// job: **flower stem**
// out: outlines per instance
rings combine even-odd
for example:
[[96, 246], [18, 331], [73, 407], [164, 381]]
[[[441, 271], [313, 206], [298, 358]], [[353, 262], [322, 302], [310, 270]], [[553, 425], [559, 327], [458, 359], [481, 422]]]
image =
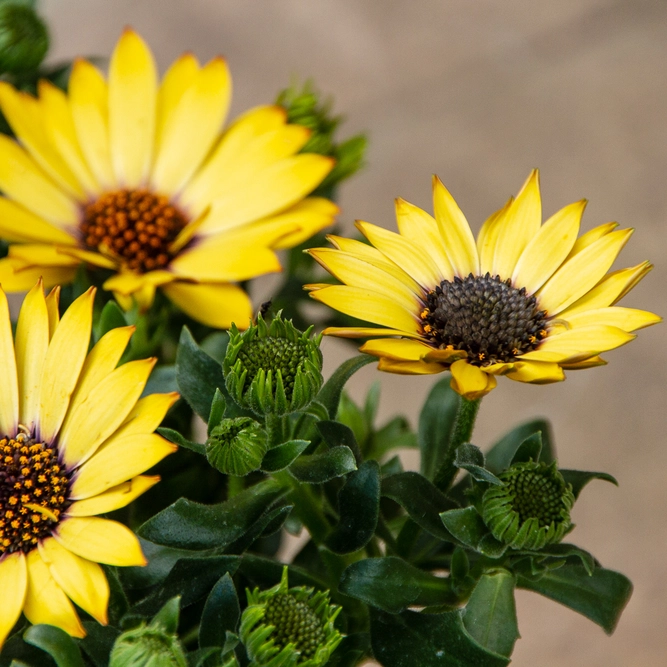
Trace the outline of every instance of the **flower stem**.
[[445, 491], [449, 488], [458, 470], [453, 464], [455, 457], [456, 450], [460, 445], [470, 442], [475, 422], [481, 402], [481, 398], [470, 400], [462, 397], [457, 413], [452, 434], [447, 449], [444, 454], [441, 465], [434, 479], [434, 483], [440, 490]]

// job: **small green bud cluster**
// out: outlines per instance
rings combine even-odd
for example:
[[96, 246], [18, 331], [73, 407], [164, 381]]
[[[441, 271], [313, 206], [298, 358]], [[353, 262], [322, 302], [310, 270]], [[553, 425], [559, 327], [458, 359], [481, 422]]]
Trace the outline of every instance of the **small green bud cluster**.
[[229, 419], [224, 419], [212, 429], [206, 444], [206, 455], [210, 464], [222, 473], [237, 476], [244, 476], [253, 471], [258, 469], [268, 448], [267, 434], [255, 420], [245, 417]]
[[21, 74], [35, 69], [39, 66], [46, 54], [49, 44], [49, 38], [45, 24], [27, 2], [7, 0], [0, 2], [0, 73]]
[[248, 605], [241, 618], [240, 637], [252, 662], [250, 667], [321, 667], [327, 663], [331, 655], [342, 639], [342, 634], [333, 626], [341, 608], [330, 603], [328, 590], [315, 592], [312, 588], [288, 586], [288, 571], [285, 565], [280, 584], [266, 591], [247, 591]]
[[314, 399], [322, 385], [322, 355], [319, 347], [321, 335], [311, 339], [312, 326], [304, 333], [298, 331], [290, 321], [283, 320], [279, 314], [268, 326], [260, 315], [256, 324], [240, 334], [234, 325], [230, 333], [230, 339], [223, 365], [227, 389], [234, 400], [241, 406], [252, 410], [259, 415], [271, 414], [282, 415], [298, 411], [308, 406]]
[[150, 625], [143, 624], [120, 635], [114, 644], [110, 657], [109, 667], [187, 667], [187, 661], [177, 636], [171, 633], [160, 624], [151, 623]]
[[549, 464], [530, 461], [514, 464], [506, 471], [498, 475], [503, 485], [490, 487], [484, 494], [482, 501], [482, 516], [495, 538], [516, 549], [537, 550], [548, 544], [560, 542], [567, 532], [571, 531], [570, 511], [575, 501], [571, 486], [565, 482], [555, 463]]

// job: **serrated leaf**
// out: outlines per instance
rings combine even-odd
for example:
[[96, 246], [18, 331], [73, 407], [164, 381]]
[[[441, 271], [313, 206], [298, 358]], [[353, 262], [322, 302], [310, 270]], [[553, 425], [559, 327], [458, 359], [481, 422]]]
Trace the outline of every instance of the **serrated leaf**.
[[41, 624], [30, 626], [23, 635], [24, 641], [48, 653], [53, 659], [58, 667], [85, 667], [79, 648], [73, 639], [64, 631], [54, 626]]
[[353, 452], [347, 447], [339, 446], [322, 453], [299, 457], [288, 470], [297, 480], [307, 483], [323, 483], [337, 477], [342, 476], [357, 469], [356, 462]]
[[284, 469], [290, 466], [311, 443], [307, 440], [291, 440], [268, 450], [262, 461], [261, 470], [268, 472], [276, 472]]
[[612, 475], [602, 472], [596, 472], [582, 471], [567, 469], [560, 469], [560, 472], [563, 476], [566, 482], [572, 485], [572, 491], [576, 500], [582, 490], [591, 480], [596, 479], [607, 481], [617, 486], [618, 486], [618, 482]]
[[330, 419], [335, 419], [340, 399], [341, 393], [347, 381], [359, 370], [370, 363], [376, 361], [376, 358], [369, 355], [359, 355], [342, 363], [322, 387], [318, 395], [316, 400], [320, 403], [325, 406], [328, 412]]

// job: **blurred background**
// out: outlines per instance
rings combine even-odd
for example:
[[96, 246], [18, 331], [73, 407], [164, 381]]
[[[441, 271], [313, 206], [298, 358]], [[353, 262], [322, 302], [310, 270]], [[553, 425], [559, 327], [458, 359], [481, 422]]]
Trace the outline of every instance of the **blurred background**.
[[[667, 3], [663, 0], [561, 0], [547, 4], [526, 0], [423, 0], [411, 2], [340, 0], [187, 0], [43, 0], [39, 5], [53, 33], [50, 63], [80, 55], [108, 57], [124, 25], [131, 25], [150, 43], [162, 72], [177, 55], [189, 49], [204, 61], [220, 53], [228, 58], [234, 82], [233, 116], [253, 105], [269, 102], [295, 78], [312, 77], [321, 91], [335, 96], [335, 109], [347, 117], [341, 137], [367, 130], [370, 140], [367, 168], [341, 188], [342, 223], [348, 232], [357, 217], [394, 230], [393, 199], [398, 195], [430, 211], [430, 174], [437, 173], [452, 192], [477, 233], [482, 221], [519, 189], [532, 167], [540, 167], [545, 217], [574, 200], [590, 199], [582, 230], [612, 220], [637, 229], [617, 266], [630, 266], [650, 258], [657, 267], [622, 304], [667, 313]], [[553, 421], [561, 466], [609, 472], [618, 478], [620, 487], [593, 481], [574, 508], [575, 542], [594, 553], [604, 566], [627, 574], [636, 589], [613, 637], [606, 637], [597, 626], [552, 602], [527, 592], [518, 592], [519, 640], [511, 663], [520, 667], [654, 667], [665, 664], [667, 607], [667, 450], [663, 438], [667, 429], [665, 328], [661, 325], [641, 332], [637, 342], [607, 355], [609, 366], [572, 374], [565, 383], [537, 388], [505, 380], [484, 400], [474, 440], [483, 449], [517, 422], [544, 415]], [[415, 425], [419, 409], [436, 377], [382, 376], [381, 418], [401, 411]], [[323, 345], [328, 372], [354, 352], [352, 346], [328, 339]], [[380, 375], [372, 365], [360, 371], [351, 390], [357, 400]], [[256, 290], [257, 304], [272, 289], [269, 281]], [[415, 468], [418, 461], [408, 453], [405, 465]]]

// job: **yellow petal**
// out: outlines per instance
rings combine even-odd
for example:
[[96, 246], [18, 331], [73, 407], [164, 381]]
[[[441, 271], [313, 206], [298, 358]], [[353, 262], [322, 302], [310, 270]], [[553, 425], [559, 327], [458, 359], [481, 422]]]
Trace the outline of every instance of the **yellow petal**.
[[586, 199], [572, 204], [560, 210], [548, 220], [544, 224], [529, 242], [518, 261], [512, 277], [513, 284], [519, 288], [525, 287], [528, 294], [533, 294], [550, 278], [561, 265], [569, 253], [576, 239], [579, 230], [581, 218], [586, 204]]
[[434, 211], [447, 254], [454, 271], [459, 277], [466, 277], [471, 273], [477, 276], [479, 269], [479, 262], [475, 240], [465, 217], [458, 205], [438, 177], [433, 176], [433, 191]]
[[18, 260], [21, 264], [21, 268], [46, 267], [73, 267], [78, 266], [80, 262], [76, 258], [60, 253], [57, 247], [41, 244], [27, 244], [15, 244], [10, 246], [9, 253], [10, 258]]
[[280, 161], [255, 174], [242, 186], [215, 198], [212, 204], [210, 213], [200, 228], [200, 234], [211, 234], [257, 220], [282, 211], [293, 205], [310, 193], [334, 167], [334, 159], [314, 154], [300, 154]]
[[511, 277], [522, 253], [539, 230], [542, 222], [542, 212], [538, 170], [533, 170], [514, 201], [498, 230], [497, 242], [494, 255], [494, 272], [504, 279]]
[[615, 326], [601, 325], [591, 325], [574, 329], [555, 335], [551, 335], [541, 342], [538, 349], [521, 355], [519, 359], [560, 363], [565, 362], [575, 362], [621, 346], [637, 337]]
[[89, 264], [94, 267], [98, 267], [113, 270], [118, 270], [118, 262], [95, 251], [89, 251], [78, 248], [68, 246], [68, 247], [61, 247], [57, 248], [57, 252], [62, 255], [65, 255], [77, 259], [79, 263], [83, 262]]
[[2, 366], [2, 381], [0, 381], [0, 432], [4, 435], [15, 435], [19, 420], [19, 396], [18, 379], [13, 336], [7, 297], [2, 289], [0, 289], [0, 362]]
[[180, 282], [174, 282], [162, 288], [167, 297], [192, 318], [209, 326], [222, 329], [229, 329], [234, 322], [241, 331], [247, 328], [252, 317], [252, 305], [248, 296], [239, 286], [228, 283], [204, 283], [200, 284]]
[[103, 625], [108, 624], [107, 609], [109, 598], [109, 585], [102, 568], [97, 564], [76, 555], [62, 546], [54, 538], [50, 537], [39, 543], [39, 553], [56, 583], [72, 601]]
[[383, 357], [379, 359], [377, 368], [381, 371], [404, 375], [421, 375], [436, 374], [447, 370], [447, 367], [439, 363], [430, 363], [423, 361], [399, 361]]
[[590, 230], [577, 239], [570, 252], [567, 259], [569, 259], [583, 250], [593, 243], [618, 227], [618, 222], [609, 222], [611, 223], [606, 223]]
[[207, 155], [216, 139], [228, 110], [231, 96], [231, 81], [226, 62], [217, 57], [200, 70], [192, 75], [189, 86], [177, 100], [161, 94], [159, 98], [159, 112], [162, 116], [162, 125], [156, 152], [156, 158], [151, 177], [152, 184], [157, 191], [174, 193], [179, 191]]
[[573, 328], [592, 325], [608, 325], [620, 328], [627, 332], [631, 332], [661, 322], [662, 318], [651, 312], [635, 309], [619, 307], [607, 307], [582, 311], [569, 316], [566, 321], [569, 326]]
[[560, 366], [565, 370], [579, 370], [592, 368], [606, 365], [607, 361], [603, 359], [599, 356], [594, 356], [579, 362], [569, 363], [564, 363]]
[[42, 103], [29, 94], [17, 91], [5, 82], [0, 82], [0, 106], [20, 142], [38, 165], [56, 184], [70, 195], [80, 200], [84, 197], [84, 193], [77, 179], [55, 147], [45, 125], [45, 115]]
[[27, 572], [25, 556], [19, 551], [4, 556], [0, 561], [0, 589], [2, 593], [2, 612], [0, 616], [0, 649], [21, 614], [26, 596], [27, 584]]
[[24, 608], [24, 614], [31, 623], [53, 625], [60, 628], [72, 636], [82, 638], [86, 634], [75, 610], [67, 596], [53, 578], [48, 567], [41, 558], [38, 549], [33, 549], [27, 556], [28, 581], [27, 592]]
[[18, 204], [4, 197], [0, 197], [0, 236], [7, 241], [36, 242], [70, 245], [76, 243], [75, 238], [64, 229], [51, 224]]
[[653, 266], [650, 262], [646, 261], [635, 266], [609, 273], [591, 290], [560, 313], [560, 317], [567, 320], [574, 314], [588, 310], [610, 306], [616, 303], [635, 286], [652, 270]]
[[51, 340], [59, 323], [60, 318], [59, 309], [60, 286], [56, 285], [45, 298], [49, 322], [49, 339]]
[[101, 493], [149, 469], [168, 455], [177, 450], [177, 446], [154, 434], [140, 434], [123, 437], [98, 450], [80, 469], [72, 485], [72, 500], [79, 500], [88, 498]]
[[391, 299], [375, 291], [342, 285], [335, 285], [310, 293], [312, 298], [346, 314], [379, 325], [414, 333], [419, 333], [418, 315], [407, 310]]
[[81, 189], [89, 196], [98, 194], [101, 190], [88, 165], [77, 139], [73, 118], [67, 97], [64, 92], [46, 80], [40, 80], [38, 86], [42, 116], [46, 133], [51, 143], [76, 179]]
[[566, 378], [565, 377], [563, 370], [557, 363], [552, 363], [535, 361], [515, 362], [513, 370], [504, 375], [512, 380], [536, 384], [545, 384], [562, 381]]
[[424, 255], [424, 250], [398, 234], [364, 221], [357, 221], [356, 225], [365, 237], [386, 257], [402, 269], [426, 290], [430, 291], [441, 282], [441, 272], [430, 257]]
[[112, 161], [117, 180], [122, 185], [129, 188], [136, 188], [145, 182], [148, 175], [152, 157], [155, 129], [157, 86], [157, 74], [152, 54], [143, 40], [133, 30], [125, 29], [111, 57], [109, 69], [109, 132]]
[[90, 457], [97, 449], [121, 424], [134, 406], [142, 393], [156, 360], [156, 358], [131, 361], [113, 371], [88, 393], [87, 397], [78, 405], [61, 431], [59, 437], [59, 446], [64, 453], [64, 460], [69, 468], [77, 466]]
[[67, 517], [88, 517], [107, 513], [126, 506], [161, 480], [159, 476], [137, 476], [100, 494], [84, 500], [76, 501], [67, 509]]
[[358, 338], [380, 336], [402, 336], [416, 338], [421, 338], [421, 334], [414, 332], [406, 332], [394, 329], [378, 328], [346, 327], [329, 327], [323, 330], [323, 334], [327, 335], [331, 335], [344, 338]]
[[104, 289], [120, 293], [124, 295], [130, 295], [142, 289], [145, 284], [150, 284], [154, 286], [159, 286], [172, 281], [176, 278], [169, 271], [153, 271], [143, 274], [139, 274], [131, 272], [125, 272], [121, 271], [107, 280], [103, 285]]
[[57, 226], [74, 229], [79, 221], [79, 209], [75, 200], [67, 194], [46, 175], [23, 149], [12, 139], [0, 133], [0, 187], [6, 196], [14, 200], [36, 215]]
[[494, 375], [488, 374], [478, 367], [469, 364], [467, 360], [462, 359], [453, 363], [450, 368], [452, 376], [451, 384], [451, 388], [465, 398], [469, 400], [473, 400], [482, 397], [491, 391], [496, 386], [497, 382]]
[[147, 562], [143, 555], [138, 540], [129, 528], [117, 522], [95, 517], [74, 517], [64, 519], [58, 526], [56, 531], [53, 535], [61, 546], [79, 556], [93, 562], [116, 566], [143, 566]]
[[16, 331], [16, 360], [19, 383], [19, 421], [31, 431], [38, 419], [39, 402], [43, 363], [47, 352], [49, 341], [49, 318], [41, 279], [25, 297], [18, 319]]
[[86, 60], [76, 59], [73, 65], [69, 81], [69, 99], [72, 116], [78, 141], [87, 163], [99, 184], [106, 189], [112, 188], [116, 183], [112, 166], [108, 124], [108, 91], [106, 81], [97, 68]]
[[76, 299], [65, 313], [52, 337], [44, 362], [40, 396], [39, 425], [39, 438], [46, 443], [52, 443], [63, 421], [69, 405], [70, 398], [75, 388], [88, 350], [92, 323], [92, 312], [95, 293], [95, 289], [91, 288], [85, 293]]
[[455, 273], [447, 254], [436, 220], [423, 210], [398, 197], [395, 201], [397, 223], [400, 234], [419, 248], [430, 257], [439, 271], [440, 280], [452, 280]]
[[417, 296], [410, 288], [393, 276], [370, 264], [347, 253], [333, 249], [321, 248], [309, 250], [309, 254], [315, 258], [322, 266], [339, 280], [347, 285], [375, 291], [389, 298], [393, 298], [402, 306], [410, 311], [416, 311], [421, 306]]
[[433, 349], [429, 345], [415, 340], [394, 338], [387, 338], [370, 340], [360, 347], [360, 351], [378, 357], [385, 357], [389, 359], [400, 361], [419, 361]]
[[480, 263], [480, 274], [484, 276], [487, 272], [492, 276], [497, 275], [494, 266], [494, 259], [500, 231], [504, 225], [504, 221], [510, 210], [514, 200], [512, 196], [504, 207], [495, 212], [484, 222], [478, 236], [477, 242], [477, 246]]
[[562, 311], [593, 288], [604, 276], [631, 235], [632, 230], [619, 230], [608, 234], [592, 244], [563, 264], [538, 292], [538, 304], [552, 317]]
[[[449, 346], [443, 349], [437, 349], [431, 348], [429, 352], [423, 357], [423, 361], [432, 362], [445, 363], [450, 364], [461, 359], [464, 359], [468, 357], [467, 351], [463, 350], [454, 349], [453, 346]], [[485, 367], [486, 372], [492, 372], [489, 367]]]
[[151, 433], [160, 425], [171, 406], [181, 397], [175, 392], [163, 394], [151, 394], [140, 399], [118, 429], [109, 440], [105, 441], [104, 447], [114, 439], [137, 434]]
[[32, 288], [41, 277], [46, 288], [60, 283], [65, 284], [72, 281], [76, 273], [77, 267], [45, 267], [23, 268], [20, 261], [13, 258], [7, 257], [0, 260], [0, 284], [6, 292], [25, 292]]

